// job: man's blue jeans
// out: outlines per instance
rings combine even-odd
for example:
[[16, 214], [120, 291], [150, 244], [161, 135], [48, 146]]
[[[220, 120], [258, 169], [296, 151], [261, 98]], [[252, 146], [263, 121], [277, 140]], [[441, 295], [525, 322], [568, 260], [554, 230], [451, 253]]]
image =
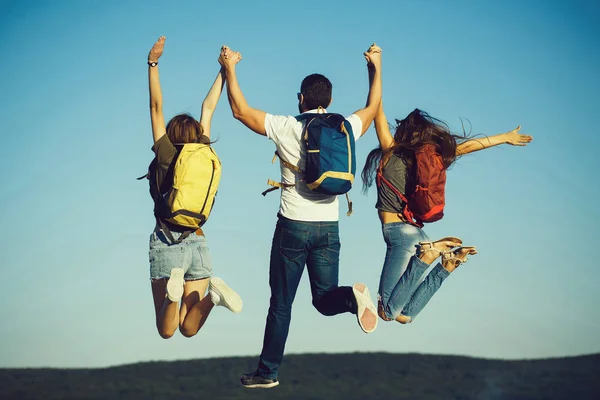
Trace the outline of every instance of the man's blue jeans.
[[277, 379], [278, 369], [281, 364], [291, 319], [291, 309], [305, 264], [308, 270], [312, 296], [312, 304], [322, 314], [328, 316], [349, 312], [356, 313], [357, 306], [351, 287], [338, 287], [338, 278], [340, 244], [338, 222], [313, 222], [295, 221], [279, 216], [272, 243], [270, 262], [270, 276], [269, 281], [271, 289], [270, 305], [267, 318], [262, 351], [260, 357], [257, 372], [260, 376], [271, 379]]
[[407, 223], [399, 222], [385, 224], [382, 227], [384, 239], [387, 245], [387, 250], [380, 280], [379, 295], [387, 318], [395, 319], [400, 314], [410, 317], [412, 321], [425, 306], [440, 287], [449, 274], [438, 262], [425, 278], [429, 265], [420, 260], [416, 255], [419, 241], [430, 241], [423, 230]]

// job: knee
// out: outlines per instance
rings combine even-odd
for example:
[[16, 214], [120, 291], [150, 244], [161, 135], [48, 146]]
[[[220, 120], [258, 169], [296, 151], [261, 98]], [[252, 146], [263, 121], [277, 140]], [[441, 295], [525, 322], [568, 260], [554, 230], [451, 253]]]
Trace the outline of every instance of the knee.
[[271, 307], [268, 312], [267, 318], [276, 321], [286, 321], [291, 320], [291, 309], [286, 307]]
[[312, 303], [316, 310], [321, 314], [325, 316], [331, 316], [336, 314], [332, 313], [329, 309], [324, 306], [324, 302], [321, 301], [321, 299], [313, 299]]
[[159, 329], [158, 332], [162, 339], [168, 339], [170, 338], [174, 335], [175, 331], [173, 330], [169, 330]]
[[182, 325], [182, 326], [179, 327], [179, 330], [182, 335], [187, 338], [190, 338], [196, 335], [199, 329], [190, 329]]
[[292, 304], [286, 300], [277, 299], [275, 298], [271, 298], [269, 307], [268, 314], [280, 318], [291, 317]]
[[318, 301], [314, 301], [314, 299], [312, 303], [314, 307], [320, 314], [327, 316], [327, 310], [326, 310], [322, 307], [320, 302]]

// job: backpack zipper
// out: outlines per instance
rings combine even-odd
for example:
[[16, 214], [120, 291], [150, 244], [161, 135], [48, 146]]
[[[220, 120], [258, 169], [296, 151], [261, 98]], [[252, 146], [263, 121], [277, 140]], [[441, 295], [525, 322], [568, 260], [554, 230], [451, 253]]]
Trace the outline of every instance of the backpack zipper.
[[341, 123], [341, 131], [346, 135], [348, 150], [348, 164], [349, 166], [348, 173], [351, 173], [352, 169], [352, 160], [351, 162], [352, 154], [351, 147], [349, 138], [349, 134], [345, 127], [344, 122], [343, 120]]

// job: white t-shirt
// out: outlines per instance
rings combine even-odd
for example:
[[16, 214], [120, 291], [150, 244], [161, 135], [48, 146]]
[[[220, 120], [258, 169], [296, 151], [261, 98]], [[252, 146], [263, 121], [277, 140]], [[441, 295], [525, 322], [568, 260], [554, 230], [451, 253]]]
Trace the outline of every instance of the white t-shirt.
[[[281, 183], [296, 185], [289, 187], [282, 187], [279, 213], [286, 218], [299, 221], [339, 221], [339, 204], [337, 196], [326, 195], [310, 190], [306, 185], [299, 173], [292, 170], [281, 163]], [[301, 137], [305, 122], [297, 121], [294, 116], [286, 116], [267, 114], [265, 118], [266, 136], [275, 143], [279, 154], [286, 161], [303, 169], [305, 164], [305, 149], [301, 142]], [[346, 118], [351, 124], [355, 140], [359, 139], [362, 133], [362, 121], [357, 115], [353, 114]], [[317, 113], [316, 109], [305, 113]]]

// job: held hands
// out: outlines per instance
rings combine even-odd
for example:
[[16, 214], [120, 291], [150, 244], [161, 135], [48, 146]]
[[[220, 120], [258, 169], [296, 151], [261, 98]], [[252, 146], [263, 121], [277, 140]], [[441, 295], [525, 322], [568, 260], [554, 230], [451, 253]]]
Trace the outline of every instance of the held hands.
[[151, 49], [148, 56], [148, 62], [158, 62], [159, 58], [163, 55], [164, 46], [166, 38], [165, 36], [161, 36], [155, 43]]
[[228, 46], [224, 45], [221, 49], [220, 55], [218, 61], [221, 66], [226, 69], [230, 68], [237, 64], [242, 58], [241, 53], [232, 51]]
[[365, 53], [363, 53], [364, 56], [367, 62], [368, 67], [371, 68], [379, 68], [381, 65], [381, 55], [382, 49], [374, 43], [373, 43]]
[[533, 140], [533, 137], [528, 135], [520, 134], [519, 131], [521, 128], [520, 124], [518, 127], [504, 134], [505, 136], [505, 143], [510, 145], [517, 146], [525, 146]]

